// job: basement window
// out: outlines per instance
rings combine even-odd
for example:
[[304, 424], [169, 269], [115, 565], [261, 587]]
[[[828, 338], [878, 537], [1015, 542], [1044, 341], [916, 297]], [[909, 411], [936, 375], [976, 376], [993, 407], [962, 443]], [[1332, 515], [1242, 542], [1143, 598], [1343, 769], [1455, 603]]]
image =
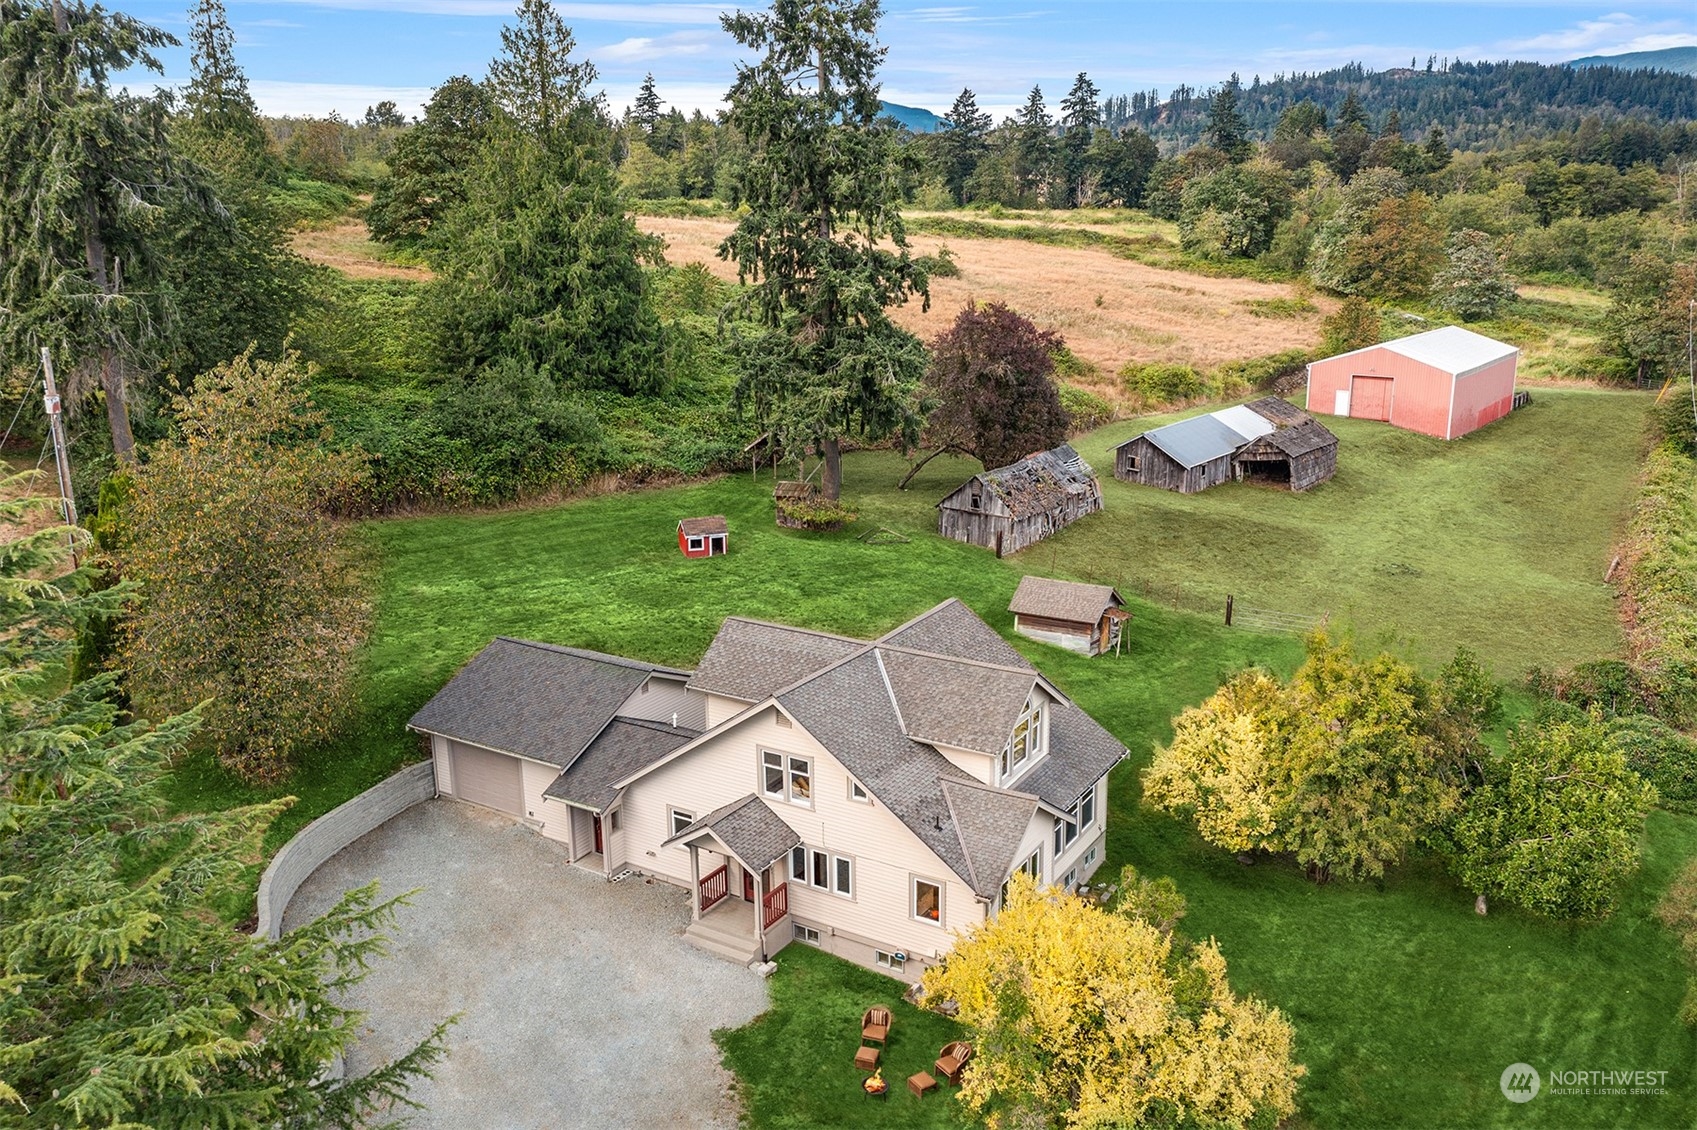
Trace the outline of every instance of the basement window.
[[875, 962], [877, 966], [899, 973], [904, 972], [906, 963], [906, 955], [879, 950], [875, 950]]
[[795, 940], [816, 946], [820, 946], [820, 935], [818, 929], [797, 923], [792, 923], [792, 935]]

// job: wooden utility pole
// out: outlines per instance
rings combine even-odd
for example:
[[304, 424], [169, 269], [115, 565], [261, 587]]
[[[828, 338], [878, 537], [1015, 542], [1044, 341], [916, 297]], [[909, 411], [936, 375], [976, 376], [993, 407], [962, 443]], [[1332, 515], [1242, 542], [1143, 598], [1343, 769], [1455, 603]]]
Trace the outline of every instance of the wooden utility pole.
[[[58, 483], [61, 497], [61, 512], [67, 526], [74, 528], [78, 523], [63, 421], [62, 403], [56, 385], [55, 376], [49, 347], [42, 347], [41, 355], [44, 377], [44, 405], [48, 420], [55, 457]], [[77, 564], [74, 531], [71, 535], [71, 548], [73, 565]]]

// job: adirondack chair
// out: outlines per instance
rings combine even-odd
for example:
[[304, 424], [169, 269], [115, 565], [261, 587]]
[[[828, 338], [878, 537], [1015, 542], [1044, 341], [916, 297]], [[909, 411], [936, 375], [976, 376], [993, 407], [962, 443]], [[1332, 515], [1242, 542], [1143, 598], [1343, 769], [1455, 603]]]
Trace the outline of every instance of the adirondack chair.
[[973, 1049], [970, 1043], [962, 1041], [955, 1041], [943, 1046], [935, 1063], [937, 1073], [947, 1079], [951, 1085], [959, 1086], [962, 1072], [973, 1054]]
[[883, 1006], [873, 1006], [866, 1010], [862, 1018], [862, 1043], [873, 1042], [883, 1045], [887, 1044], [888, 1033], [891, 1025], [891, 1015], [889, 1009]]

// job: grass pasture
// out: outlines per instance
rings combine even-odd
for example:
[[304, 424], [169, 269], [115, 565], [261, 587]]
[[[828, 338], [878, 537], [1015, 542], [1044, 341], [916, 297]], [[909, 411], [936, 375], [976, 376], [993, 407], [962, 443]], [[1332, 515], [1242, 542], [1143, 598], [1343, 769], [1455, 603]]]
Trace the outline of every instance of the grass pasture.
[[[494, 634], [512, 634], [689, 665], [698, 659], [725, 614], [743, 614], [865, 636], [882, 631], [949, 596], [959, 596], [1005, 634], [1012, 629], [1005, 607], [1022, 572], [1179, 584], [1205, 604], [1216, 594], [1287, 611], [1331, 611], [1370, 645], [1387, 640], [1415, 658], [1440, 662], [1458, 642], [1474, 646], [1507, 679], [1526, 666], [1584, 659], [1619, 647], [1613, 604], [1600, 579], [1630, 494], [1646, 400], [1629, 394], [1540, 390], [1531, 409], [1448, 446], [1377, 425], [1339, 420], [1343, 472], [1305, 496], [1234, 484], [1188, 497], [1113, 482], [1108, 447], [1154, 421], [1121, 422], [1078, 442], [1105, 480], [1107, 511], [1008, 561], [934, 536], [934, 502], [971, 468], [938, 458], [903, 493], [893, 489], [904, 465], [888, 452], [851, 454], [844, 479], [860, 521], [837, 535], [780, 530], [771, 522], [770, 476], [731, 475], [711, 482], [595, 498], [548, 508], [377, 521], [364, 527], [384, 564], [360, 714], [337, 745], [314, 754], [286, 789], [303, 800], [271, 833], [273, 848], [309, 819], [419, 754], [404, 720]], [[1650, 911], [1678, 864], [1697, 851], [1697, 820], [1656, 813], [1647, 834], [1646, 866], [1615, 918], [1597, 925], [1553, 925], [1497, 908], [1484, 920], [1431, 860], [1416, 860], [1380, 884], [1312, 886], [1292, 866], [1245, 866], [1201, 842], [1189, 826], [1139, 807], [1137, 774], [1177, 713], [1247, 663], [1289, 672], [1301, 657], [1296, 640], [1224, 628], [1217, 618], [1135, 599], [1128, 655], [1089, 660], [1024, 640], [1015, 643], [1133, 751], [1111, 782], [1109, 861], [1173, 877], [1189, 901], [1186, 933], [1219, 938], [1236, 986], [1283, 1008], [1297, 1026], [1302, 1126], [1688, 1126], [1697, 1121], [1697, 1040], [1676, 1018], [1685, 975], [1674, 942]], [[865, 1098], [820, 1099], [817, 1090], [852, 1088], [851, 1036], [839, 1041], [827, 1025], [852, 1020], [885, 982], [798, 946], [782, 954], [771, 1014], [722, 1040], [756, 1127], [948, 1123], [950, 1104], [937, 1094], [918, 1105], [899, 1089], [875, 1116]], [[1546, 1096], [1517, 1107], [1497, 1093], [1498, 1074], [1516, 1060], [1548, 1070], [1668, 1070], [1668, 1095]], [[729, 557], [688, 561], [675, 548], [677, 518], [724, 512], [732, 531]], [[176, 800], [185, 807], [225, 807], [251, 797], [202, 760], [178, 771]], [[897, 1088], [948, 1036], [925, 1031], [916, 1067], [901, 1059]], [[857, 536], [881, 526], [910, 540], [868, 545]]]

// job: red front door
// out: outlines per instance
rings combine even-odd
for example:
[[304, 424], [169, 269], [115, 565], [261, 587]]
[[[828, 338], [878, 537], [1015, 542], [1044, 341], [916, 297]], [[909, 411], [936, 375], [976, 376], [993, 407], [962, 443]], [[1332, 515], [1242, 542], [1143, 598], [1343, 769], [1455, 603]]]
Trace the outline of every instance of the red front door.
[[742, 871], [743, 887], [743, 898], [748, 902], [754, 902], [754, 881], [751, 873], [745, 869]]
[[594, 849], [596, 853], [604, 853], [603, 840], [603, 832], [602, 819], [600, 815], [595, 815], [592, 817], [593, 827]]

